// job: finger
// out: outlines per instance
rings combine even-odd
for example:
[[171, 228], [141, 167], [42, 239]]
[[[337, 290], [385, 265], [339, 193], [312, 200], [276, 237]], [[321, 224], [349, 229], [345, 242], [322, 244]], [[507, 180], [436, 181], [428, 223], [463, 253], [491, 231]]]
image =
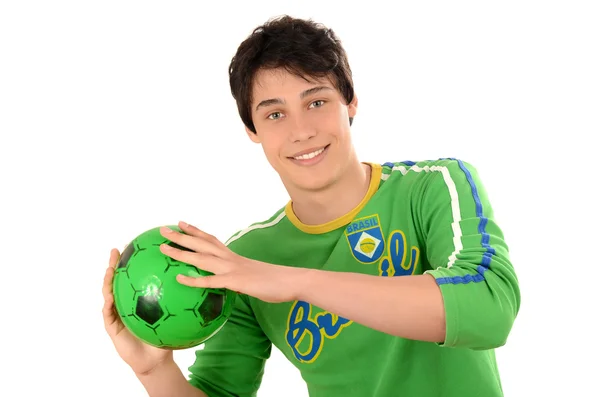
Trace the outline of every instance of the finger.
[[119, 327], [120, 320], [116, 311], [113, 304], [105, 302], [102, 312], [103, 316], [103, 320], [106, 331], [112, 336], [118, 331]]
[[114, 299], [111, 293], [109, 296], [105, 298], [103, 308], [102, 310], [103, 316], [105, 323], [109, 324], [113, 322], [114, 322], [116, 313], [115, 314], [114, 305]]
[[112, 291], [112, 282], [114, 274], [114, 268], [110, 266], [106, 270], [104, 280], [103, 288], [102, 290], [104, 299], [104, 303], [102, 311], [105, 325], [107, 328], [116, 321], [116, 314], [114, 308], [114, 297]]
[[204, 238], [200, 236], [195, 236], [175, 231], [167, 227], [162, 227], [160, 230], [162, 236], [182, 247], [187, 248], [193, 251], [200, 253], [210, 254], [218, 257], [222, 252], [219, 246], [209, 239]]
[[185, 233], [194, 236], [199, 237], [203, 239], [208, 240], [212, 242], [218, 241], [215, 236], [212, 235], [205, 232], [194, 226], [182, 221], [181, 220], [178, 224], [178, 225]]
[[108, 294], [112, 295], [112, 281], [114, 276], [114, 272], [120, 256], [118, 249], [112, 249], [110, 253], [108, 269], [107, 267], [104, 278], [103, 287], [102, 292], [103, 290], [103, 295], [106, 301]]
[[110, 255], [109, 264], [110, 267], [115, 268], [118, 262], [120, 257], [120, 253], [119, 252], [116, 248], [113, 248], [111, 251]]
[[167, 244], [161, 244], [160, 248], [161, 252], [175, 260], [192, 265], [198, 268], [215, 274], [219, 274], [229, 270], [225, 265], [224, 261], [213, 255], [183, 250], [170, 246]]
[[178, 274], [176, 278], [178, 282], [184, 285], [192, 287], [201, 288], [229, 288], [229, 281], [230, 277], [226, 274], [209, 276], [192, 277], [181, 274]]
[[114, 275], [114, 268], [110, 266], [106, 269], [105, 273], [102, 291], [104, 299], [106, 300], [110, 297], [112, 296], [112, 283]]
[[107, 315], [114, 315], [113, 310], [114, 297], [112, 293], [112, 283], [114, 275], [116, 265], [118, 262], [120, 255], [118, 249], [112, 249], [110, 253], [109, 261], [109, 265], [105, 272], [102, 291], [104, 300], [103, 312], [105, 316], [105, 322]]

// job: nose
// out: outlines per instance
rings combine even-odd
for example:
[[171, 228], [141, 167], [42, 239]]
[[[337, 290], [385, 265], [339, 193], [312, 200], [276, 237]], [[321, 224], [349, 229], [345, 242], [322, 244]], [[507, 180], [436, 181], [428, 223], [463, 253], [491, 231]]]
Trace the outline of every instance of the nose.
[[303, 141], [308, 140], [316, 136], [317, 132], [316, 128], [313, 124], [308, 122], [301, 117], [295, 117], [290, 125], [291, 129], [289, 135], [290, 141], [294, 143]]

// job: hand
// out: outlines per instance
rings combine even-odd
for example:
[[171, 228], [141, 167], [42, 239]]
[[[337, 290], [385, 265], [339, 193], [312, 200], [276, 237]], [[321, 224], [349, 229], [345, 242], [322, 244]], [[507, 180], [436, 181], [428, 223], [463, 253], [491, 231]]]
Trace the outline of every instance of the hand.
[[146, 375], [162, 364], [173, 359], [173, 351], [157, 348], [141, 341], [128, 331], [122, 322], [114, 306], [114, 298], [112, 288], [112, 283], [115, 271], [115, 267], [118, 262], [120, 254], [117, 249], [113, 249], [110, 254], [109, 265], [106, 271], [102, 290], [104, 298], [103, 314], [105, 329], [112, 341], [119, 355], [133, 370], [138, 375]]
[[174, 259], [197, 267], [213, 274], [208, 276], [192, 277], [178, 275], [177, 279], [180, 283], [188, 286], [204, 288], [223, 288], [249, 295], [267, 302], [278, 303], [296, 300], [299, 291], [309, 270], [307, 269], [275, 265], [249, 259], [235, 253], [213, 236], [206, 233], [193, 226], [180, 221], [179, 226], [184, 234], [165, 227], [161, 228], [161, 234], [171, 241], [192, 251], [181, 250], [163, 243], [160, 248], [164, 254]]

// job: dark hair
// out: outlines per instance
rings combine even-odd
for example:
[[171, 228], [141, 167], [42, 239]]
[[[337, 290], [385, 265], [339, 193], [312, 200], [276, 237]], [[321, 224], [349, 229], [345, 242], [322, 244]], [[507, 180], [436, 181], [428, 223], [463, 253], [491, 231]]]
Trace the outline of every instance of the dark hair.
[[270, 20], [257, 28], [241, 43], [230, 63], [229, 74], [231, 92], [236, 101], [239, 114], [243, 122], [252, 132], [257, 133], [251, 115], [252, 89], [253, 82], [258, 69], [268, 69], [283, 68], [289, 72], [307, 80], [307, 77], [318, 78], [329, 78], [347, 102], [350, 103], [354, 96], [354, 90], [351, 71], [345, 51], [339, 39], [332, 30], [311, 20], [300, 19], [286, 15]]

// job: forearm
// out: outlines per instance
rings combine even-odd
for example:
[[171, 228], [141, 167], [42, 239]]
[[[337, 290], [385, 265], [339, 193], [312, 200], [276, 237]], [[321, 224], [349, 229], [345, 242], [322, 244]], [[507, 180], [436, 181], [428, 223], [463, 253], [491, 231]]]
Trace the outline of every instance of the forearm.
[[305, 273], [305, 278], [302, 283], [298, 283], [301, 287], [298, 293], [298, 300], [303, 300], [330, 312], [382, 332], [409, 339], [433, 342], [443, 342], [445, 338], [445, 311], [441, 292], [433, 277], [426, 275], [420, 275], [396, 277], [381, 277], [352, 273], [312, 270]]
[[170, 360], [165, 362], [148, 374], [144, 375], [136, 375], [148, 393], [149, 397], [208, 397], [205, 393], [191, 385], [185, 378], [181, 370], [173, 360]]

